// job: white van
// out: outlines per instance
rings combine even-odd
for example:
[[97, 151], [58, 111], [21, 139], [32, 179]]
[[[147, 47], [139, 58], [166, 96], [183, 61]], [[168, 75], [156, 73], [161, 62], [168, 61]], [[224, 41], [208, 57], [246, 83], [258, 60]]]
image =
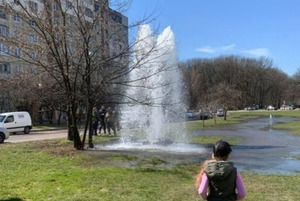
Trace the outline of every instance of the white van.
[[9, 138], [9, 133], [7, 129], [2, 127], [0, 127], [0, 144], [4, 142], [4, 140]]
[[30, 116], [28, 112], [27, 112], [21, 111], [23, 112], [15, 112], [1, 113], [0, 116], [0, 127], [3, 127], [5, 128], [10, 132], [8, 133], [24, 132], [24, 134], [29, 134], [31, 129], [32, 129], [32, 121]]

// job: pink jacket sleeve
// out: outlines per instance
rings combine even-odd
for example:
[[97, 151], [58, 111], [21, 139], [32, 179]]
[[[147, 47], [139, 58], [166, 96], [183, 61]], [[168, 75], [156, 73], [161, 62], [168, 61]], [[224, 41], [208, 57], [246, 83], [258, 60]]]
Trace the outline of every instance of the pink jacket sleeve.
[[[237, 199], [238, 200], [239, 200], [243, 199], [246, 195], [246, 189], [241, 176], [239, 172], [237, 172], [236, 181]], [[204, 173], [202, 177], [202, 179], [199, 187], [198, 192], [202, 199], [205, 200], [207, 199], [207, 194], [208, 190], [209, 182], [207, 175]]]
[[242, 178], [240, 173], [238, 171], [237, 173], [236, 182], [237, 196], [237, 200], [240, 200], [244, 198], [245, 197], [247, 192], [246, 193], [246, 189]]
[[199, 187], [198, 192], [202, 199], [205, 200], [207, 199], [207, 194], [208, 190], [209, 182], [207, 175], [204, 173], [202, 177], [202, 179]]

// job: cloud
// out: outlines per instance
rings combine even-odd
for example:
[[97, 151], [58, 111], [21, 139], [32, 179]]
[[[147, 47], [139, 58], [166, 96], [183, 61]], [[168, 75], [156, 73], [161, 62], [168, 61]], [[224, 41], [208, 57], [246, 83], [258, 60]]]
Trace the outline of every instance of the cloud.
[[268, 57], [270, 56], [270, 52], [269, 52], [268, 48], [255, 48], [257, 49], [252, 49], [241, 51], [244, 53], [252, 55], [256, 57]]
[[226, 51], [233, 50], [234, 49], [236, 45], [235, 44], [231, 44], [231, 45], [220, 47], [220, 50]]
[[208, 46], [201, 47], [196, 49], [197, 52], [201, 52], [210, 54], [215, 53], [219, 53], [227, 51], [230, 51], [234, 49], [236, 45], [234, 44], [232, 44], [230, 45], [218, 47], [214, 47]]
[[209, 53], [213, 53], [217, 50], [209, 46], [204, 46], [206, 47], [201, 47], [196, 49], [196, 51], [200, 52]]
[[219, 55], [229, 53], [241, 54], [245, 54], [249, 56], [260, 57], [270, 57], [271, 55], [271, 54], [268, 48], [258, 48], [242, 50], [241, 49], [237, 49], [235, 44], [231, 44], [231, 45], [222, 46], [218, 47], [204, 46], [196, 49], [197, 52], [200, 52], [210, 54], [217, 54]]

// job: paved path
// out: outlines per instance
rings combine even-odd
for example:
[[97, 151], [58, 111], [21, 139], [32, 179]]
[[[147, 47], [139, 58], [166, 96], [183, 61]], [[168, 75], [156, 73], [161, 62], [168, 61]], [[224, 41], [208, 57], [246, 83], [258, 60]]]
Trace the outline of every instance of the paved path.
[[67, 138], [67, 130], [55, 130], [39, 131], [31, 130], [33, 131], [29, 133], [31, 134], [25, 134], [21, 133], [10, 135], [8, 139], [3, 142], [5, 143], [16, 143], [21, 142], [34, 141], [50, 139], [63, 138]]

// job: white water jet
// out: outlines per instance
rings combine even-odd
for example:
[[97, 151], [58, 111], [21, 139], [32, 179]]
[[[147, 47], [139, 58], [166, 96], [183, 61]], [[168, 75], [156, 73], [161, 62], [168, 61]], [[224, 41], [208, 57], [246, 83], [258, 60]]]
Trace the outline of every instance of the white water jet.
[[273, 130], [272, 129], [273, 120], [271, 119], [273, 118], [271, 114], [269, 117], [269, 131]]
[[131, 67], [133, 68], [129, 76], [131, 85], [127, 91], [127, 95], [131, 100], [127, 98], [125, 101], [130, 103], [121, 108], [121, 121], [122, 133], [124, 142], [129, 142], [125, 139], [129, 137], [131, 142], [135, 138], [134, 131], [144, 132], [146, 137], [144, 143], [151, 144], [157, 143], [167, 144], [171, 142], [185, 142], [185, 131], [181, 123], [177, 123], [183, 120], [185, 108], [182, 101], [182, 78], [181, 73], [178, 67], [175, 40], [174, 35], [170, 27], [167, 27], [156, 39], [149, 25], [142, 25], [139, 29], [136, 44], [134, 47], [134, 53]]

